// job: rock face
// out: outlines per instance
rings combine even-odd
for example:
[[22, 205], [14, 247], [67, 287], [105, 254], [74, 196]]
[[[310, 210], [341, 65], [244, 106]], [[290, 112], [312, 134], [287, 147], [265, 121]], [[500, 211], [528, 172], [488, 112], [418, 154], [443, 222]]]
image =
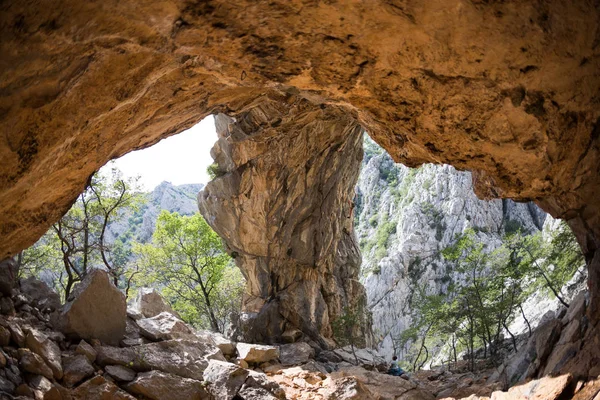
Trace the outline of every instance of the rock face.
[[[478, 243], [482, 243], [489, 251], [502, 245], [504, 235], [520, 229], [523, 233], [551, 232], [559, 223], [532, 203], [516, 203], [509, 199], [485, 201], [474, 196], [471, 173], [458, 171], [449, 165], [439, 166], [427, 164], [415, 170], [396, 163], [370, 139], [365, 138], [365, 154], [357, 187], [356, 232], [363, 258], [361, 277], [367, 291], [368, 305], [373, 314], [373, 330], [378, 333], [376, 340], [382, 354], [392, 356], [394, 352], [392, 338], [397, 339], [406, 328], [411, 326], [411, 302], [416, 288], [421, 287], [428, 293], [445, 292], [449, 286], [464, 279], [461, 273], [453, 270], [442, 255], [442, 250], [451, 245], [456, 235], [463, 233], [466, 228], [475, 228]], [[535, 328], [540, 317], [557, 303], [539, 295], [532, 304], [532, 308], [525, 307], [525, 313]], [[520, 334], [528, 328], [523, 324], [510, 331]]]
[[126, 323], [126, 307], [125, 296], [112, 284], [107, 273], [101, 270], [93, 270], [77, 285], [72, 294], [69, 302], [65, 304], [61, 312], [61, 320], [62, 330], [66, 333], [75, 335], [83, 339], [97, 339], [109, 344], [118, 344], [125, 333]]
[[[356, 123], [338, 112], [308, 108], [305, 101], [295, 96], [273, 96], [254, 107], [249, 106], [234, 119], [221, 114], [215, 118], [219, 139], [212, 152], [221, 175], [209, 183], [199, 196], [199, 207], [208, 222], [223, 238], [247, 280], [240, 335], [241, 340], [252, 342], [281, 342], [282, 333], [288, 329], [298, 328], [325, 347], [332, 344], [331, 322], [341, 315], [345, 306], [355, 309], [364, 305], [364, 290], [357, 280], [360, 257], [352, 229], [352, 200], [362, 154], [362, 130]], [[357, 336], [370, 340], [366, 318], [356, 325]], [[284, 126], [286, 134], [281, 135]]]
[[[334, 131], [349, 123], [362, 125], [397, 160], [413, 167], [425, 162], [445, 163], [473, 171], [474, 188], [481, 197], [534, 200], [554, 216], [564, 217], [574, 229], [590, 263], [591, 313], [594, 323], [600, 319], [600, 254], [594, 255], [600, 244], [599, 166], [600, 134], [598, 27], [599, 10], [594, 2], [547, 1], [540, 5], [512, 1], [494, 2], [447, 0], [377, 3], [370, 7], [345, 1], [330, 3], [230, 1], [192, 2], [169, 0], [160, 3], [126, 0], [111, 4], [52, 0], [43, 4], [36, 2], [12, 3], [1, 12], [0, 124], [7, 129], [0, 143], [0, 257], [7, 257], [32, 244], [61, 216], [84, 187], [88, 177], [106, 161], [188, 128], [207, 114], [224, 112], [245, 124], [244, 110], [252, 106], [274, 128], [269, 145], [280, 152], [283, 175], [292, 170], [287, 181], [302, 180], [305, 175], [285, 165], [311, 165], [318, 153], [302, 153], [303, 146], [280, 146], [278, 140], [295, 136], [297, 127], [315, 123], [313, 151], [332, 150], [344, 141], [326, 144]], [[277, 259], [242, 246], [237, 250], [253, 283], [254, 310], [270, 322], [263, 324], [278, 336], [278, 312], [308, 335], [330, 337], [327, 318], [339, 315], [343, 290], [329, 290], [341, 275], [319, 263], [312, 281], [292, 247], [292, 261], [282, 264], [285, 240], [275, 240]], [[285, 229], [271, 208], [250, 207], [249, 220], [264, 218], [267, 236]], [[272, 96], [301, 98], [307, 112], [295, 113], [295, 100], [285, 103], [282, 121], [269, 107]], [[268, 193], [274, 203], [287, 201], [282, 179], [270, 178], [264, 181], [282, 190]], [[310, 287], [291, 286], [280, 296], [284, 274], [295, 283], [300, 269]], [[233, 199], [240, 195], [239, 186], [229, 180], [223, 189]], [[331, 239], [311, 242], [325, 245], [341, 240], [338, 231], [326, 229]], [[343, 217], [329, 212], [330, 228], [343, 226]], [[296, 291], [312, 301], [290, 307]], [[337, 161], [351, 169], [353, 155], [346, 153]], [[262, 168], [257, 160], [249, 157], [246, 171]], [[317, 114], [338, 114], [340, 118], [319, 121]], [[250, 137], [247, 150], [257, 145]], [[345, 135], [350, 138], [356, 133], [350, 128]], [[247, 260], [256, 256], [256, 268]], [[348, 298], [358, 299], [355, 289]], [[264, 269], [265, 259], [274, 260]]]

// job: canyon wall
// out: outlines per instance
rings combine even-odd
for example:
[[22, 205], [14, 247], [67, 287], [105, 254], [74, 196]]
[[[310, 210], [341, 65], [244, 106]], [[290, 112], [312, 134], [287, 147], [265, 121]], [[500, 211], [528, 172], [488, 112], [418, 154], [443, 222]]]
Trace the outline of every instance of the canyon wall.
[[[576, 233], [589, 262], [592, 321], [600, 319], [600, 213], [600, 97], [600, 11], [596, 1], [518, 0], [495, 2], [472, 0], [381, 0], [368, 3], [350, 0], [321, 2], [298, 0], [262, 1], [224, 1], [167, 0], [162, 2], [49, 0], [24, 2], [6, 1], [0, 5], [0, 119], [4, 133], [0, 141], [0, 258], [13, 255], [36, 241], [68, 208], [94, 172], [109, 160], [188, 128], [209, 114], [223, 113], [232, 116], [252, 103], [269, 105], [274, 93], [290, 93], [304, 101], [310, 119], [321, 112], [339, 114], [344, 126], [361, 125], [397, 161], [413, 167], [427, 162], [444, 163], [473, 171], [474, 190], [481, 198], [508, 198], [535, 202], [552, 215], [566, 219]], [[315, 128], [316, 149], [325, 149], [329, 135]], [[296, 147], [290, 145], [282, 159], [294, 161]], [[350, 138], [356, 131], [347, 129]]]
[[[257, 342], [281, 342], [281, 336], [287, 330], [300, 330], [324, 347], [334, 346], [332, 323], [343, 315], [358, 311], [366, 301], [363, 286], [357, 281], [361, 260], [352, 225], [352, 199], [362, 157], [362, 128], [340, 110], [330, 109], [315, 109], [305, 100], [296, 96], [273, 93], [265, 99], [252, 103], [232, 116], [220, 114], [215, 118], [219, 138], [212, 152], [217, 164], [217, 175], [199, 195], [199, 207], [208, 222], [224, 240], [231, 254], [247, 279], [246, 292], [240, 324], [242, 339]], [[356, 322], [355, 333], [363, 345], [370, 344], [370, 320], [363, 314]]]
[[[456, 236], [473, 227], [478, 242], [484, 245], [488, 252], [503, 245], [504, 236], [519, 230], [527, 235], [543, 231], [548, 237], [558, 226], [559, 221], [550, 217], [533, 203], [516, 203], [509, 199], [485, 201], [478, 199], [473, 192], [471, 173], [457, 170], [450, 166], [426, 164], [414, 170], [396, 163], [380, 148], [366, 137], [365, 144], [365, 156], [357, 185], [356, 232], [363, 258], [361, 278], [367, 292], [368, 306], [373, 316], [373, 331], [380, 352], [390, 358], [398, 350], [398, 343], [402, 333], [413, 325], [413, 307], [421, 289], [428, 294], [446, 293], [451, 285], [464, 283], [465, 275], [454, 268], [454, 264], [443, 257], [442, 251], [455, 243]], [[533, 295], [523, 305], [524, 313], [532, 326], [536, 327], [546, 312], [558, 310], [562, 304], [549, 294], [540, 292]], [[562, 293], [569, 301], [585, 284], [585, 277], [577, 273], [573, 283]], [[526, 333], [527, 327], [519, 314], [509, 328], [513, 334]]]

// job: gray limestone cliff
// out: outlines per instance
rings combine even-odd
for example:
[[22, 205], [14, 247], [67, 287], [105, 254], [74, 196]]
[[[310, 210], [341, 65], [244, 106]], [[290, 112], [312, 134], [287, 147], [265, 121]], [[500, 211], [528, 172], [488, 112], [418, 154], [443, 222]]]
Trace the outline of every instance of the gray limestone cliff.
[[427, 293], [438, 293], [445, 290], [451, 282], [458, 282], [461, 278], [460, 274], [451, 270], [441, 255], [441, 251], [452, 244], [454, 237], [468, 228], [474, 228], [478, 239], [490, 250], [502, 245], [502, 236], [518, 229], [532, 234], [542, 229], [545, 221], [553, 220], [532, 203], [516, 203], [510, 200], [496, 200], [486, 201], [478, 199], [473, 191], [471, 173], [458, 171], [451, 166], [426, 164], [415, 170], [396, 163], [369, 138], [365, 138], [365, 155], [357, 189], [355, 212], [355, 232], [359, 241], [363, 257], [362, 280], [366, 288], [369, 308], [372, 313], [375, 340], [385, 354], [393, 354], [392, 338], [396, 338], [411, 325], [411, 300], [418, 286], [424, 286]]
[[182, 215], [191, 215], [198, 212], [197, 199], [196, 201], [197, 194], [201, 191], [204, 186], [203, 184], [193, 184], [173, 185], [172, 183], [164, 181], [157, 186], [151, 191], [146, 194], [146, 203], [141, 206], [139, 210], [132, 212], [128, 211], [122, 214], [109, 225], [107, 239], [111, 241], [118, 239], [125, 243], [129, 243], [132, 239], [144, 243], [150, 241], [155, 228], [157, 218], [161, 211], [177, 212]]

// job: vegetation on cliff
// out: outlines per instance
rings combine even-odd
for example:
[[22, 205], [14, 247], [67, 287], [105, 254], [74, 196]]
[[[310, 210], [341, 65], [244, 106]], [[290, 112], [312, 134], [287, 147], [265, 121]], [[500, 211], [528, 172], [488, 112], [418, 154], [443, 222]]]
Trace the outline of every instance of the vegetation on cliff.
[[490, 356], [494, 361], [506, 335], [510, 336], [515, 352], [517, 348], [516, 338], [508, 327], [517, 315], [522, 315], [528, 325], [522, 306], [529, 296], [538, 291], [545, 291], [559, 299], [564, 306], [569, 306], [560, 293], [561, 288], [584, 263], [583, 256], [573, 234], [566, 224], [562, 224], [545, 239], [541, 233], [526, 235], [519, 231], [506, 236], [503, 245], [490, 252], [483, 243], [477, 241], [474, 229], [468, 229], [443, 251], [444, 258], [463, 276], [464, 280], [450, 284], [447, 291], [436, 293], [427, 293], [424, 286], [420, 287], [413, 298], [413, 325], [396, 338], [395, 346], [406, 351], [403, 358], [406, 367], [415, 370], [425, 365], [431, 355], [431, 348], [444, 346], [447, 352], [445, 359], [456, 364], [462, 353], [469, 360], [471, 371], [475, 365], [476, 352], [481, 348], [484, 358]]

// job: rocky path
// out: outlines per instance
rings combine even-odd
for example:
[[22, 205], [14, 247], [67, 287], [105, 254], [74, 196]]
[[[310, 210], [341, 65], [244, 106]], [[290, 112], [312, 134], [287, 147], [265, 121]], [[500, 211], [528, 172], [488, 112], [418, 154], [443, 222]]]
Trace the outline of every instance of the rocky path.
[[384, 374], [386, 363], [371, 350], [358, 349], [355, 357], [346, 349], [324, 350], [314, 348], [290, 334], [289, 343], [273, 346], [233, 342], [216, 333], [196, 330], [184, 323], [156, 292], [142, 289], [135, 301], [127, 307], [121, 292], [115, 290], [104, 271], [94, 271], [84, 280], [66, 305], [62, 306], [57, 295], [41, 282], [30, 278], [13, 285], [2, 285], [0, 325], [0, 399], [73, 400], [143, 399], [160, 400], [198, 399], [261, 400], [290, 399], [309, 400], [328, 399], [432, 400], [436, 398], [502, 399], [557, 399], [561, 398], [594, 399], [600, 389], [600, 380], [577, 380], [570, 374], [554, 377], [544, 377], [503, 392], [494, 371], [485, 371], [477, 375], [466, 373], [460, 374], [438, 371], [423, 371], [407, 379]]

